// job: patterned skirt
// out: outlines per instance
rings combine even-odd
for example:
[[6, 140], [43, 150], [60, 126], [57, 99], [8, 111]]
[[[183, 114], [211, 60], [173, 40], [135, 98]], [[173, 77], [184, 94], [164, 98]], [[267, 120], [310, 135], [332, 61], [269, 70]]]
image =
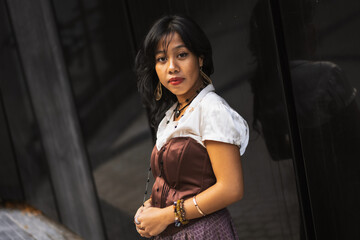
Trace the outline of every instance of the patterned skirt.
[[160, 235], [152, 238], [154, 240], [237, 240], [238, 238], [237, 234], [234, 227], [231, 217], [227, 209], [226, 208], [216, 212], [199, 219], [191, 225], [185, 227], [180, 231], [170, 236], [164, 236]]

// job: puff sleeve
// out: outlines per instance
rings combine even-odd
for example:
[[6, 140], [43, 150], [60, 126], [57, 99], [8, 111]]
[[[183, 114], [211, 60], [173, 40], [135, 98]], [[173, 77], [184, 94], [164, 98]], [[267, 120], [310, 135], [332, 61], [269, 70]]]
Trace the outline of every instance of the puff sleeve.
[[239, 147], [241, 156], [243, 155], [248, 144], [249, 138], [249, 130], [247, 122], [235, 111], [228, 105], [224, 102], [217, 101], [209, 103], [205, 104], [202, 104], [201, 108], [200, 127], [200, 133], [202, 141], [209, 140], [217, 141], [222, 142], [233, 144]]

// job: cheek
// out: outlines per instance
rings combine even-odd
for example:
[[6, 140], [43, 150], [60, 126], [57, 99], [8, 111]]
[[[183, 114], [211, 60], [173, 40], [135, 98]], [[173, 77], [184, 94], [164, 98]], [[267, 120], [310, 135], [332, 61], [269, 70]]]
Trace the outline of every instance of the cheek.
[[163, 79], [165, 78], [162, 67], [157, 65], [156, 64], [155, 69], [156, 73], [161, 83], [164, 83], [165, 80]]
[[196, 78], [199, 74], [199, 70], [200, 68], [198, 66], [197, 62], [196, 62], [192, 63], [192, 64], [188, 66], [189, 72], [190, 72], [192, 76]]
[[155, 67], [155, 71], [157, 75], [159, 78], [160, 80], [161, 71], [160, 66], [159, 68], [157, 64]]

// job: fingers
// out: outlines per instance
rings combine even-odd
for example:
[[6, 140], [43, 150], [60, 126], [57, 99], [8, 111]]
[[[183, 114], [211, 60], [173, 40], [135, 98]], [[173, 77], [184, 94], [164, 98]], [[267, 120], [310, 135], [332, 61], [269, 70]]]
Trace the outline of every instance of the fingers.
[[143, 237], [149, 238], [152, 236], [146, 232], [145, 229], [137, 227], [138, 228], [136, 228], [138, 233]]
[[137, 232], [143, 237], [149, 238], [152, 236], [150, 235], [149, 234], [145, 232], [145, 228], [141, 227], [141, 223], [138, 219], [138, 217], [137, 215], [134, 219], [134, 224], [135, 222]]
[[145, 208], [151, 207], [151, 201], [149, 200], [145, 202], [143, 206]]
[[137, 211], [135, 215], [136, 216], [140, 214], [143, 210], [144, 207], [141, 206]]
[[134, 222], [136, 225], [140, 225], [140, 222], [138, 220], [138, 216], [135, 216], [134, 221]]
[[137, 227], [136, 226], [137, 230], [141, 230], [144, 231], [146, 229], [138, 226]]

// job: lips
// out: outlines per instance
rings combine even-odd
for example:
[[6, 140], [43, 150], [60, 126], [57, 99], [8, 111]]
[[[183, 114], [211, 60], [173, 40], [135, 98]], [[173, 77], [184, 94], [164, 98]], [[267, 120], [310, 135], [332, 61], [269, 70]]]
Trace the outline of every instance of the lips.
[[180, 77], [176, 77], [169, 79], [169, 83], [173, 85], [177, 85], [183, 82], [185, 79]]

